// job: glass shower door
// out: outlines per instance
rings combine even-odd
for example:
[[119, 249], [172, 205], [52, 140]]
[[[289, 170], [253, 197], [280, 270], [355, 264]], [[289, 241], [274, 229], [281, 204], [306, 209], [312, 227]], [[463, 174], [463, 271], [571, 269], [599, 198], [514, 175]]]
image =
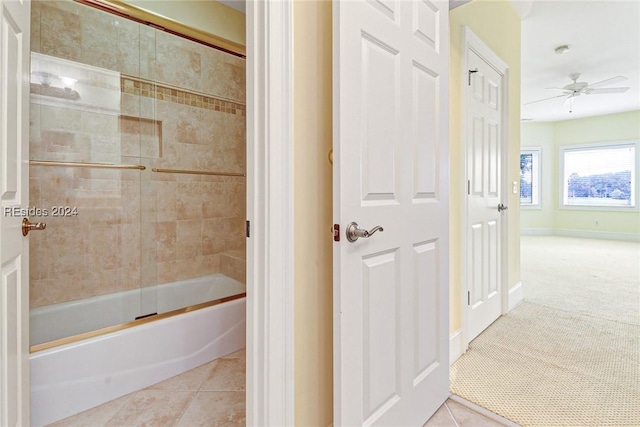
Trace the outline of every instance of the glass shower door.
[[146, 70], [155, 70], [155, 33], [147, 27], [72, 1], [34, 2], [32, 16], [31, 105], [30, 130], [30, 205], [34, 210], [31, 221], [46, 222], [46, 231], [30, 234], [31, 346], [128, 322], [155, 311], [155, 292], [146, 284], [155, 284], [155, 263], [148, 260], [155, 256], [155, 246], [146, 245], [142, 235], [155, 235], [155, 227], [146, 226], [145, 219], [153, 216], [143, 183], [150, 170], [144, 158], [144, 148], [156, 106], [139, 94], [127, 93], [127, 76], [139, 76]]

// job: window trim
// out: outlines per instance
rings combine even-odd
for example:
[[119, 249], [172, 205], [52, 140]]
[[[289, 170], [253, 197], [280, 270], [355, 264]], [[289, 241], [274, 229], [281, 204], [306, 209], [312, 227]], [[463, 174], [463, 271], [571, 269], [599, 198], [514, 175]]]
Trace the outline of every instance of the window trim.
[[[536, 179], [537, 199], [537, 203], [527, 204], [523, 204], [520, 200], [520, 209], [529, 210], [540, 210], [543, 208], [542, 203], [542, 178], [543, 168], [542, 159], [543, 151], [542, 147], [538, 146], [531, 146], [529, 147], [521, 147], [520, 154], [527, 153], [537, 153], [538, 160], [537, 158], [538, 173]], [[521, 189], [520, 187], [518, 194], [520, 196]], [[533, 186], [533, 179], [532, 181], [532, 188]]]
[[[613, 212], [636, 212], [640, 211], [640, 206], [638, 194], [640, 187], [639, 173], [640, 169], [640, 139], [632, 139], [630, 140], [606, 141], [592, 143], [563, 145], [559, 147], [558, 166], [559, 166], [558, 177], [558, 210], [604, 211]], [[632, 194], [633, 206], [596, 206], [574, 205], [566, 205], [564, 202], [565, 185], [564, 180], [564, 155], [566, 151], [583, 150], [591, 150], [612, 148], [617, 147], [635, 147], [634, 169], [632, 172], [631, 180], [633, 185]]]

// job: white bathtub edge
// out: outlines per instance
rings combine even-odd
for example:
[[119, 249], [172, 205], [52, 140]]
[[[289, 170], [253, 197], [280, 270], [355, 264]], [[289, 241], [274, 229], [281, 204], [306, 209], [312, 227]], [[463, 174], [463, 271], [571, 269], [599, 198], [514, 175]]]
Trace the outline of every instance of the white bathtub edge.
[[246, 340], [246, 297], [218, 305], [72, 344], [31, 354], [31, 419], [33, 427], [38, 427], [57, 421], [164, 380], [220, 357], [243, 348]]

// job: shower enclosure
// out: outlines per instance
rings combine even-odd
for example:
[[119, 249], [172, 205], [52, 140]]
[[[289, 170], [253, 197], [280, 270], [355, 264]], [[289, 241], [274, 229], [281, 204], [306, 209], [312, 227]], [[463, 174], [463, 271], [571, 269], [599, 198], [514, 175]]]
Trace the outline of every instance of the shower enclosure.
[[245, 295], [245, 58], [73, 1], [63, 1], [33, 1], [32, 9], [31, 107], [30, 126], [30, 222], [45, 222], [47, 229], [30, 233], [30, 260], [31, 346], [34, 351], [89, 335], [167, 315], [189, 307], [200, 307]]

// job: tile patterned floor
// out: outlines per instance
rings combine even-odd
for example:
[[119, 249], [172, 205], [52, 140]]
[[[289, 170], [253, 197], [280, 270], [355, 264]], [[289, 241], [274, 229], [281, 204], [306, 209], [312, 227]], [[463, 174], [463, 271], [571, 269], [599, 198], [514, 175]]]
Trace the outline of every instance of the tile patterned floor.
[[490, 419], [463, 405], [450, 399], [448, 399], [428, 421], [423, 427], [503, 427], [506, 425]]
[[[245, 369], [246, 357], [244, 349], [231, 354], [139, 391], [122, 397], [50, 425], [52, 427], [193, 427], [199, 426], [216, 427], [245, 426]], [[485, 417], [462, 405], [449, 399], [431, 418], [423, 427], [498, 427], [503, 425]]]
[[245, 350], [243, 349], [137, 392], [132, 393], [58, 422], [50, 425], [57, 427], [190, 427], [202, 426], [213, 427], [222, 426], [226, 427], [245, 426]]

